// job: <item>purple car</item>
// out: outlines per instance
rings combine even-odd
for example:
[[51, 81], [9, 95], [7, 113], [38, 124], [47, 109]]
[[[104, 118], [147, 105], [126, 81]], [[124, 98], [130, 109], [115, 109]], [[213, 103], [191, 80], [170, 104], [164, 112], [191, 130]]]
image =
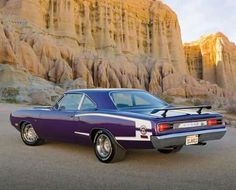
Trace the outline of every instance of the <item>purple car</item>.
[[31, 146], [40, 145], [46, 140], [56, 140], [74, 143], [80, 143], [93, 145], [96, 156], [102, 162], [106, 163], [118, 161], [124, 158], [127, 149], [156, 149], [162, 153], [178, 152], [184, 145], [205, 145], [206, 141], [220, 139], [226, 134], [226, 128], [223, 120], [222, 115], [215, 113], [203, 112], [204, 109], [210, 109], [211, 106], [174, 107], [155, 97], [143, 90], [127, 89], [81, 89], [79, 90], [72, 90], [65, 93], [53, 107], [36, 107], [31, 109], [19, 110], [12, 113], [10, 117], [11, 124], [21, 133], [21, 137], [24, 143]]

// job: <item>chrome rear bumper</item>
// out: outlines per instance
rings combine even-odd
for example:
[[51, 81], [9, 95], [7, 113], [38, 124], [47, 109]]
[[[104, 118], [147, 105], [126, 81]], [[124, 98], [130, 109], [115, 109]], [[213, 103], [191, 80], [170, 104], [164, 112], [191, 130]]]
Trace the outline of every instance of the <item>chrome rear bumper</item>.
[[195, 135], [199, 135], [199, 142], [205, 142], [205, 141], [221, 139], [225, 134], [226, 132], [226, 128], [222, 128], [218, 129], [205, 130], [190, 132], [178, 133], [160, 136], [151, 136], [151, 141], [154, 147], [155, 148], [157, 149], [162, 148], [179, 145], [185, 145], [187, 136]]

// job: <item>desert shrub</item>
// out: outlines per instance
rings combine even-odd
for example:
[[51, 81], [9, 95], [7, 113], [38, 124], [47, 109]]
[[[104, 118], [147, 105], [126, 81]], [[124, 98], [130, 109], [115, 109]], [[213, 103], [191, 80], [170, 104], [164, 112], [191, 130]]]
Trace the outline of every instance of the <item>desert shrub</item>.
[[236, 115], [236, 104], [232, 105], [231, 105], [226, 108], [227, 113]]
[[18, 89], [11, 87], [8, 87], [0, 89], [0, 94], [1, 100], [2, 102], [11, 103], [18, 103], [17, 98], [17, 97], [19, 94], [19, 93]]
[[174, 97], [166, 95], [158, 95], [158, 99], [159, 98], [170, 104], [173, 103], [174, 103]]
[[7, 103], [14, 104], [18, 104], [19, 103], [16, 99], [12, 98], [8, 98], [10, 99], [5, 99], [6, 104]]
[[199, 99], [195, 99], [193, 100], [192, 101], [193, 105], [196, 106], [202, 105], [203, 103], [202, 104], [203, 101]]
[[183, 106], [192, 106], [193, 104], [194, 103], [190, 100], [188, 99], [182, 102], [181, 103], [180, 105]]
[[8, 87], [3, 89], [2, 90], [2, 97], [7, 98], [11, 97], [15, 97], [20, 94], [19, 93], [18, 89], [10, 87]]
[[59, 100], [61, 96], [57, 95], [53, 95], [55, 96], [51, 96], [51, 99], [50, 97], [52, 104], [53, 104]]

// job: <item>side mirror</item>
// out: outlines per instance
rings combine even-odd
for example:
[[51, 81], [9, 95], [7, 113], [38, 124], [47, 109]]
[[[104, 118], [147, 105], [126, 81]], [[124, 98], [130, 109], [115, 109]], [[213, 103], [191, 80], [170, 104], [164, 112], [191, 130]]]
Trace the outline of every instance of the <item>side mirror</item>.
[[61, 106], [60, 105], [59, 110], [65, 110], [66, 109], [65, 106]]
[[53, 108], [56, 110], [60, 109], [59, 108], [59, 105], [60, 104], [56, 103]]

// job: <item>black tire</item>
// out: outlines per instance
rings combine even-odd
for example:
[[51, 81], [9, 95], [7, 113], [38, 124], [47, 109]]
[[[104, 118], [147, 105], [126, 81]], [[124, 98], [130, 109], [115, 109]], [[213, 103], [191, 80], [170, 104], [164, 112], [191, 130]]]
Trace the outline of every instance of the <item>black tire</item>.
[[126, 151], [122, 146], [118, 144], [114, 138], [108, 131], [104, 130], [99, 130], [96, 134], [93, 141], [95, 154], [99, 161], [103, 162], [104, 163], [117, 162], [123, 160], [125, 156], [126, 152]]
[[180, 146], [178, 146], [167, 148], [158, 149], [159, 152], [165, 154], [176, 153], [180, 151], [183, 147], [181, 144]]
[[21, 137], [23, 142], [27, 145], [31, 146], [35, 146], [40, 145], [44, 143], [44, 140], [38, 137], [38, 136], [34, 130], [33, 126], [29, 123], [23, 123], [21, 127]]

